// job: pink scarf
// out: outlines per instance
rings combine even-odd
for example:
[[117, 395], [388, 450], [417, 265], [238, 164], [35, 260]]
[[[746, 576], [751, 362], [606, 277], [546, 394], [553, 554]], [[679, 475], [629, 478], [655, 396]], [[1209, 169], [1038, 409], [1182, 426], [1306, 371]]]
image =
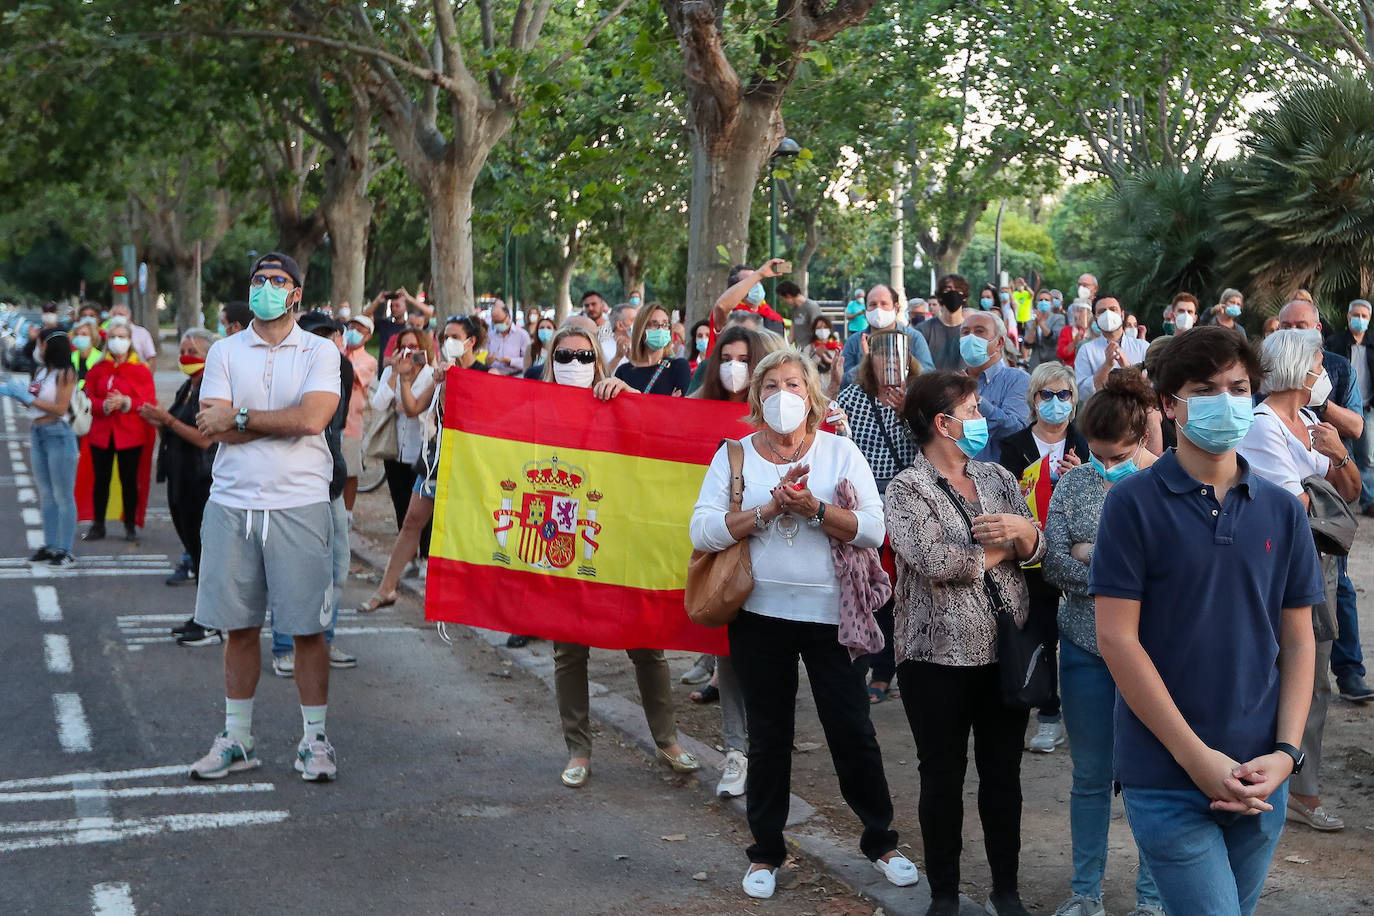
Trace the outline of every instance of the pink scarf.
[[[840, 616], [838, 632], [839, 642], [848, 648], [851, 660], [880, 651], [884, 646], [884, 637], [874, 618], [874, 612], [889, 600], [893, 593], [891, 583], [881, 565], [877, 548], [858, 548], [832, 537], [830, 541], [832, 559], [840, 590]], [[857, 493], [851, 481], [842, 480], [835, 489], [834, 506], [852, 511], [858, 507]]]

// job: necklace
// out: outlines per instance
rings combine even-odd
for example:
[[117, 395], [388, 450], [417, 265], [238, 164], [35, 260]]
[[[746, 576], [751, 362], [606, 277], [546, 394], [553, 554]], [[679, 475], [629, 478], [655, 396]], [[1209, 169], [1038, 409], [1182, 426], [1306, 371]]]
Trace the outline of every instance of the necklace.
[[[800, 521], [789, 512], [781, 515], [774, 521], [775, 529], [788, 547], [792, 546], [793, 540], [800, 530]], [[782, 468], [796, 463], [806, 445], [806, 436], [789, 458], [776, 448], [770, 438], [764, 433], [764, 440], [775, 456], [786, 464], [773, 464], [781, 482], [785, 475]]]

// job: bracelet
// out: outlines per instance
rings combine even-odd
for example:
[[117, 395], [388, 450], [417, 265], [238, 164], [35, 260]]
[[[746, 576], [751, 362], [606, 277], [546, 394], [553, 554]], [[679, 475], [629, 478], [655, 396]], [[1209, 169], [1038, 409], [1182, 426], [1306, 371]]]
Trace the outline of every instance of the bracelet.
[[1351, 461], [1351, 454], [1347, 451], [1342, 461], [1338, 464], [1331, 465], [1333, 470], [1339, 470], [1345, 467]]
[[757, 506], [754, 511], [755, 521], [754, 520], [755, 527], [759, 530], [763, 530], [768, 526], [763, 517], [762, 510], [762, 506]]

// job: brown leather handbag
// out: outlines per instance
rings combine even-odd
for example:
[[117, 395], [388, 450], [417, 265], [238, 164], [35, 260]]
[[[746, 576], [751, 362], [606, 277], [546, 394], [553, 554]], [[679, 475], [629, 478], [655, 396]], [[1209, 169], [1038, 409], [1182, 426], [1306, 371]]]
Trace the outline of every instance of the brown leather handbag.
[[[748, 535], [720, 552], [693, 551], [688, 566], [685, 599], [687, 614], [694, 623], [713, 628], [725, 626], [735, 619], [754, 586]], [[740, 511], [744, 489], [743, 468], [744, 454], [742, 444], [735, 440], [726, 440], [730, 469], [730, 485], [729, 508], [731, 512]]]

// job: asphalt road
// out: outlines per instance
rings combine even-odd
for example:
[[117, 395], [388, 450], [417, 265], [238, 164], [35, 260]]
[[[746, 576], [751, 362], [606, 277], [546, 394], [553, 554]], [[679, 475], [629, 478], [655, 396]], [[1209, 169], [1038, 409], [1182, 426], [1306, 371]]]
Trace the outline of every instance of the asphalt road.
[[[0, 914], [358, 913], [870, 913], [873, 907], [804, 881], [761, 906], [745, 899], [737, 886], [745, 867], [745, 824], [696, 785], [600, 733], [589, 787], [571, 792], [557, 781], [565, 757], [552, 696], [540, 681], [510, 671], [485, 643], [466, 635], [447, 646], [411, 603], [365, 618], [342, 616], [337, 641], [360, 657], [357, 669], [333, 671], [328, 732], [339, 753], [340, 777], [331, 784], [304, 783], [290, 766], [302, 726], [293, 682], [272, 675], [266, 642], [253, 728], [263, 766], [214, 783], [192, 783], [185, 771], [224, 726], [219, 650], [178, 647], [166, 632], [193, 607], [194, 586], [167, 587], [163, 581], [180, 549], [166, 515], [165, 491], [155, 484], [148, 527], [139, 542], [78, 543], [74, 570], [31, 569], [23, 561], [42, 536], [30, 470], [27, 425], [17, 404], [3, 400], [0, 457], [0, 692]], [[351, 582], [342, 604], [356, 607], [373, 587], [360, 578]]]

